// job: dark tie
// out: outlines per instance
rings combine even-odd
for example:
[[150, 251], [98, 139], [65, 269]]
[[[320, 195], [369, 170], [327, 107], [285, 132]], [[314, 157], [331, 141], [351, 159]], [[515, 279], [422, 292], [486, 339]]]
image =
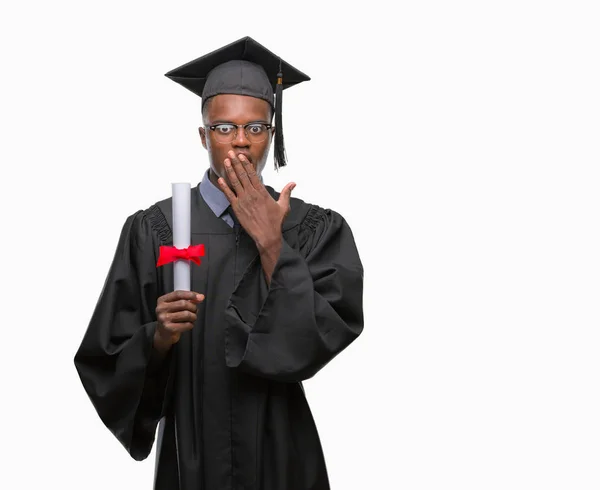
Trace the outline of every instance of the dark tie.
[[234, 224], [234, 229], [238, 229], [240, 225], [238, 220], [233, 211], [231, 206], [229, 206], [228, 211], [228, 213], [232, 219], [232, 220]]

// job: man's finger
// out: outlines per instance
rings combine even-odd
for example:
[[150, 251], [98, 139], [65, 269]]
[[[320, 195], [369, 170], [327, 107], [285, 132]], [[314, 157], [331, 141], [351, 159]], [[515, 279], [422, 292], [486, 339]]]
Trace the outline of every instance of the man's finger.
[[167, 302], [162, 305], [161, 311], [168, 312], [184, 311], [186, 310], [194, 313], [197, 311], [197, 307], [198, 301], [190, 300], [179, 300], [177, 301]]
[[249, 177], [245, 168], [241, 161], [240, 156], [231, 150], [228, 153], [232, 163], [232, 166], [236, 174], [244, 189], [248, 189], [250, 186], [250, 182]]
[[236, 195], [240, 195], [243, 191], [243, 187], [237, 176], [232, 164], [231, 160], [227, 158], [224, 162], [226, 172], [233, 191]]
[[229, 202], [233, 205], [234, 201], [236, 201], [237, 197], [235, 193], [231, 190], [223, 178], [219, 178], [218, 183]]
[[169, 336], [179, 335], [183, 332], [194, 328], [194, 322], [183, 322], [181, 323], [174, 323], [170, 324], [166, 329]]
[[250, 185], [255, 189], [260, 189], [263, 185], [261, 182], [255, 169], [248, 159], [244, 155], [240, 154], [239, 159], [242, 164], [247, 175]]
[[195, 322], [197, 318], [196, 314], [187, 310], [175, 312], [169, 315], [169, 324], [178, 323]]
[[233, 151], [229, 151], [228, 154], [230, 158], [231, 163], [231, 167], [239, 183], [239, 192], [237, 187], [234, 189], [239, 196], [240, 191], [242, 192], [249, 189], [251, 185], [248, 175], [244, 167], [238, 157]]
[[159, 298], [159, 301], [166, 302], [170, 302], [182, 300], [187, 300], [196, 302], [200, 302], [204, 300], [205, 296], [202, 294], [192, 291], [177, 290], [169, 293]]

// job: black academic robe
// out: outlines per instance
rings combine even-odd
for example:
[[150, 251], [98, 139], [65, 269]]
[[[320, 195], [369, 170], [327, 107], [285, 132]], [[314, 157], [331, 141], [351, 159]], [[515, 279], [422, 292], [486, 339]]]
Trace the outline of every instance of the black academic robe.
[[[192, 289], [207, 296], [199, 306], [195, 328], [183, 334], [163, 362], [157, 361], [153, 347], [157, 298], [173, 290], [173, 264], [156, 267], [160, 245], [172, 245], [171, 219], [172, 199], [166, 199], [129, 217], [122, 230], [114, 259], [89, 325], [74, 360], [83, 385], [101, 419], [136, 461], [146, 459], [151, 451], [159, 424], [154, 488], [160, 490], [325, 490], [330, 488], [320, 440], [301, 382], [310, 378], [359, 336], [363, 328], [363, 269], [351, 230], [340, 214], [291, 198], [291, 210], [283, 225], [283, 246], [269, 286], [266, 282], [256, 246], [243, 229], [233, 229], [212, 213], [195, 186], [192, 190], [191, 243], [206, 245], [201, 265], [192, 264]], [[278, 194], [268, 186], [269, 193], [277, 200]]]

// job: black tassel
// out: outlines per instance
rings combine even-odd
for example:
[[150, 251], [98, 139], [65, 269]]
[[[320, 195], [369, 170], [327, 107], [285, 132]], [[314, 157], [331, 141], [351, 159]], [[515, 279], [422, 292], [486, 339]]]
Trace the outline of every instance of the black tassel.
[[281, 60], [280, 62], [279, 72], [277, 75], [276, 96], [275, 119], [275, 146], [274, 150], [275, 168], [277, 170], [287, 164], [284, 143], [282, 123], [282, 97], [283, 89], [282, 78], [283, 76], [281, 68]]

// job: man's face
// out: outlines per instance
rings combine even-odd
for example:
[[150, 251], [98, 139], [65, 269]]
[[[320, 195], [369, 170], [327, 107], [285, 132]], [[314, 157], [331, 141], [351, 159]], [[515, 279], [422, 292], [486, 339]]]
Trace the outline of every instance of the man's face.
[[238, 128], [236, 137], [230, 142], [224, 143], [218, 140], [218, 136], [207, 127], [213, 125], [227, 123], [235, 125], [245, 125], [249, 123], [258, 123], [271, 124], [271, 107], [268, 102], [254, 97], [230, 94], [221, 94], [211, 98], [207, 103], [204, 121], [205, 127], [199, 128], [200, 136], [204, 147], [208, 151], [211, 170], [214, 175], [213, 184], [220, 177], [224, 178], [229, 186], [230, 184], [224, 168], [224, 160], [229, 157], [228, 152], [233, 150], [237, 156], [241, 152], [250, 162], [260, 176], [266, 162], [273, 134], [272, 130], [267, 132], [263, 141], [259, 142], [253, 142], [249, 140], [242, 128]]

